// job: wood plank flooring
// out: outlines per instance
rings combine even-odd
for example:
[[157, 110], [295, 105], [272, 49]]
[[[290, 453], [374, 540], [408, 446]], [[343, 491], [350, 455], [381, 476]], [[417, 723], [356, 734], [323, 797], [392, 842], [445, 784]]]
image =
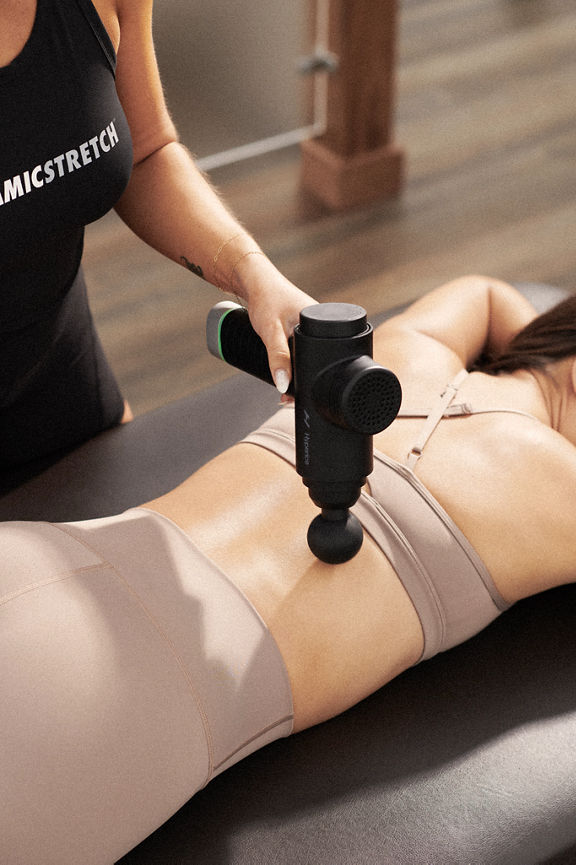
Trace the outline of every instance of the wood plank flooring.
[[[402, 197], [343, 214], [330, 213], [300, 192], [297, 148], [213, 172], [212, 178], [228, 203], [287, 276], [319, 299], [338, 299], [361, 303], [371, 314], [416, 297], [441, 282], [468, 272], [481, 272], [513, 281], [544, 281], [576, 289], [576, 6], [564, 0], [404, 0], [401, 5], [396, 137], [408, 155], [406, 184]], [[213, 288], [162, 257], [134, 238], [113, 214], [88, 229], [85, 262], [93, 308], [101, 336], [126, 396], [138, 414], [230, 375], [232, 371], [208, 355], [204, 346], [205, 313], [221, 297]]]

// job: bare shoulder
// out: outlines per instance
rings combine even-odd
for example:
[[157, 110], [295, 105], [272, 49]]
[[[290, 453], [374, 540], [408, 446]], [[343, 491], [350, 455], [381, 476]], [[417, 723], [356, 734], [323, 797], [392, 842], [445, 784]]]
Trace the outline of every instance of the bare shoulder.
[[153, 0], [108, 0], [108, 2], [115, 6], [120, 21], [139, 21], [145, 23], [151, 19], [153, 8]]
[[119, 40], [116, 77], [116, 88], [131, 130], [135, 164], [145, 160], [149, 155], [178, 137], [166, 105], [156, 59], [152, 30], [153, 0], [97, 0], [114, 8], [119, 29]]

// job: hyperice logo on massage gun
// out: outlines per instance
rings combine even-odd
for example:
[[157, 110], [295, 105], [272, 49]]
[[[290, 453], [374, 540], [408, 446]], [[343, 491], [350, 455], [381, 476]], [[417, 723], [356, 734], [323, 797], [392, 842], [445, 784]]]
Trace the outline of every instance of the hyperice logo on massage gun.
[[[372, 360], [372, 328], [362, 307], [343, 303], [322, 303], [303, 310], [291, 341], [293, 377], [289, 392], [295, 399], [296, 468], [308, 489], [311, 499], [322, 511], [312, 522], [308, 531], [308, 543], [312, 552], [323, 562], [337, 564], [351, 559], [360, 549], [363, 537], [360, 523], [349, 510], [355, 503], [373, 467], [373, 435], [385, 429], [396, 418], [401, 402], [401, 387], [395, 375]], [[207, 341], [210, 352], [233, 366], [273, 385], [265, 346], [251, 326], [247, 311], [236, 303], [222, 301], [210, 311], [207, 322]]]

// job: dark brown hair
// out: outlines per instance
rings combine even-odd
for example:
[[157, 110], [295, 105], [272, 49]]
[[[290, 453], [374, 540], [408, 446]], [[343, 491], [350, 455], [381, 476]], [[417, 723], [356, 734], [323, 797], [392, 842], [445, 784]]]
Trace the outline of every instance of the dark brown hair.
[[483, 372], [494, 374], [502, 372], [509, 373], [519, 369], [540, 368], [570, 356], [576, 356], [576, 294], [568, 298], [534, 319], [513, 338], [499, 355], [484, 357], [479, 361], [478, 366]]

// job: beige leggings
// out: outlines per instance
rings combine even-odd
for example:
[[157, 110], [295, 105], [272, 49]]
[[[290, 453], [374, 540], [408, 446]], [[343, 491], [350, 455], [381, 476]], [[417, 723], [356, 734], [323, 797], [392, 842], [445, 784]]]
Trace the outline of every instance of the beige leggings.
[[244, 596], [171, 522], [149, 510], [135, 509], [117, 517], [70, 524], [0, 523], [0, 862], [4, 865], [111, 865], [165, 821], [216, 774], [266, 743], [290, 733], [292, 726], [291, 693], [283, 661], [265, 624]]

